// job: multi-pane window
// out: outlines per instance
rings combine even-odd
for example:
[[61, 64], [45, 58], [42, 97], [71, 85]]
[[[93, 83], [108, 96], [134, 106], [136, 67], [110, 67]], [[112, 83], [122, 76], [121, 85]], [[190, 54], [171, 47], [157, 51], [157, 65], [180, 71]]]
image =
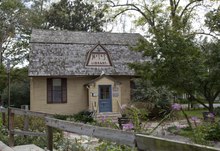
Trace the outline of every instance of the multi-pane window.
[[67, 80], [64, 78], [51, 78], [47, 79], [47, 102], [50, 103], [66, 103], [67, 101]]
[[100, 89], [100, 99], [109, 99], [110, 97], [110, 87], [108, 86], [101, 86]]

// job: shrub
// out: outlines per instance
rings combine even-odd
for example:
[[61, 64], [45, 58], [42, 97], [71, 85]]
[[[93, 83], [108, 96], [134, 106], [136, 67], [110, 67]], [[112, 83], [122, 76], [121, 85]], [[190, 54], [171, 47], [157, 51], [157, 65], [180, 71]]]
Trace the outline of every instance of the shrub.
[[78, 122], [88, 123], [92, 123], [95, 122], [94, 118], [92, 116], [92, 112], [88, 111], [82, 111], [74, 115], [73, 116], [74, 120]]
[[68, 118], [71, 118], [71, 115], [65, 115], [57, 114], [53, 116], [54, 118], [62, 120], [68, 120]]
[[205, 135], [205, 139], [213, 141], [220, 141], [220, 123], [211, 123], [213, 124], [209, 124], [208, 126], [205, 126], [205, 132], [204, 130]]
[[218, 107], [214, 109], [214, 112], [216, 116], [220, 116], [220, 107]]
[[134, 151], [138, 150], [136, 148], [132, 148], [128, 146], [124, 145], [119, 145], [111, 142], [105, 141], [104, 140], [101, 144], [101, 145], [98, 146], [94, 149], [97, 151]]
[[159, 100], [149, 112], [148, 117], [148, 118], [152, 120], [155, 119], [159, 119], [163, 118], [171, 112], [171, 104], [169, 100], [164, 97], [164, 99]]

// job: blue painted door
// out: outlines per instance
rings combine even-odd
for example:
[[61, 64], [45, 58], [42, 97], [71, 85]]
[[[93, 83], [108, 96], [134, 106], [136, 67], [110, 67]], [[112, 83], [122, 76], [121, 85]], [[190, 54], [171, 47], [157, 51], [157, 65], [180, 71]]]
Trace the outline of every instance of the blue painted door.
[[99, 85], [99, 112], [112, 112], [112, 96], [111, 85]]

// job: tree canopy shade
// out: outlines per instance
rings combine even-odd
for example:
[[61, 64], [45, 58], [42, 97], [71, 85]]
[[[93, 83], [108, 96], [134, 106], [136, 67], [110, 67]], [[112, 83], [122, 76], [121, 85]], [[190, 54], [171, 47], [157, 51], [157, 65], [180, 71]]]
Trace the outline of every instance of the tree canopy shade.
[[220, 60], [220, 52], [219, 41], [215, 39], [211, 42], [203, 42], [199, 43], [195, 38], [195, 31], [193, 31], [192, 21], [194, 16], [197, 12], [198, 6], [202, 6], [203, 4], [201, 0], [168, 0], [160, 1], [150, 0], [149, 2], [145, 1], [138, 3], [127, 3], [123, 4], [118, 2], [118, 3], [108, 0], [112, 8], [119, 8], [116, 12], [116, 16], [127, 11], [133, 10], [140, 13], [141, 15], [136, 21], [137, 25], [144, 26], [148, 35], [145, 40], [140, 41], [139, 46], [134, 50], [143, 52], [143, 55], [152, 59], [149, 61], [137, 64], [138, 63], [129, 65], [135, 69], [137, 73], [145, 79], [152, 81], [155, 86], [166, 86], [171, 90], [186, 93], [189, 95], [191, 100], [194, 100], [200, 103], [211, 112], [213, 112], [213, 102], [220, 93], [220, 72], [219, 68]]
[[52, 5], [46, 15], [46, 20], [48, 23], [49, 28], [52, 27], [60, 29], [64, 29], [76, 31], [102, 31], [102, 27], [105, 21], [103, 18], [104, 16], [102, 10], [97, 8], [92, 4], [87, 3], [81, 0], [76, 0], [72, 1], [68, 0], [61, 0], [61, 1]]
[[[29, 105], [30, 103], [30, 88], [29, 83], [30, 85], [28, 74], [28, 68], [26, 67], [22, 67], [24, 68], [16, 68], [11, 70], [11, 83], [10, 87], [11, 95], [10, 97], [12, 105], [15, 107], [20, 108], [22, 104], [23, 105]], [[7, 107], [8, 93], [8, 86], [5, 86], [3, 91], [1, 95], [2, 99], [2, 100]]]

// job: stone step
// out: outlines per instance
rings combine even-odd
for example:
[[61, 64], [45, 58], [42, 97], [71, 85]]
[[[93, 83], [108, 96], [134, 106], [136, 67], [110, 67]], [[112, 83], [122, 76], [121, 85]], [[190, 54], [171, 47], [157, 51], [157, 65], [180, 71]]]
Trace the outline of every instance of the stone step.
[[116, 112], [102, 112], [104, 113], [100, 113], [96, 114], [95, 119], [98, 121], [102, 121], [103, 117], [106, 121], [107, 119], [112, 121], [113, 122], [117, 122], [118, 121], [118, 117], [121, 117], [121, 114]]
[[120, 117], [121, 117], [121, 114], [117, 112], [104, 112], [102, 113], [98, 113], [97, 112], [96, 117], [101, 117], [105, 116], [110, 117], [117, 117], [115, 116]]

